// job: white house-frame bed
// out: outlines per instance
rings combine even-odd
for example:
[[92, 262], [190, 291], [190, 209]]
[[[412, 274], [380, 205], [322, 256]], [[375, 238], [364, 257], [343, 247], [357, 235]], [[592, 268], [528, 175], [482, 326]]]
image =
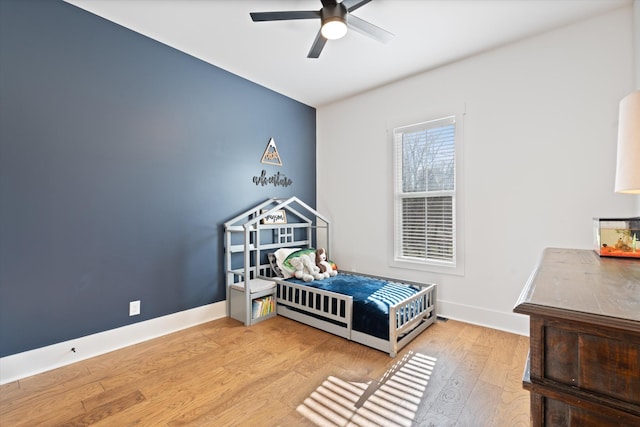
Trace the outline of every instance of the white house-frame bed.
[[227, 296], [229, 315], [249, 325], [273, 316], [276, 312], [256, 312], [257, 305], [270, 298], [275, 298], [277, 314], [385, 352], [394, 357], [400, 349], [436, 321], [436, 285], [402, 281], [363, 274], [357, 274], [340, 271], [338, 276], [343, 283], [348, 280], [365, 280], [382, 281], [405, 291], [409, 296], [394, 297], [388, 305], [388, 317], [384, 320], [389, 330], [382, 333], [363, 332], [353, 325], [362, 323], [358, 317], [362, 311], [351, 295], [318, 288], [312, 286], [321, 286], [332, 278], [306, 283], [278, 277], [267, 256], [282, 248], [303, 248], [324, 247], [330, 254], [329, 235], [330, 222], [322, 215], [295, 197], [286, 200], [270, 199], [233, 218], [225, 224], [225, 263], [227, 283]]

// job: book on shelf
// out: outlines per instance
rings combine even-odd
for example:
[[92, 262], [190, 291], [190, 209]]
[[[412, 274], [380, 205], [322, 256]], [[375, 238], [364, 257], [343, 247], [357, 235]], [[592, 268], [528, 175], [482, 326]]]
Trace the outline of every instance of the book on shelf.
[[257, 298], [252, 301], [252, 318], [257, 318], [262, 317], [275, 312], [275, 300], [274, 296], [270, 295], [261, 298]]

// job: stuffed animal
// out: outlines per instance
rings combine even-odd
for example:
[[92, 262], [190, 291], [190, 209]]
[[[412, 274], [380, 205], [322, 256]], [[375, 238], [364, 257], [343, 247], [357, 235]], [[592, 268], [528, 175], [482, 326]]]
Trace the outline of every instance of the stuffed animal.
[[319, 248], [316, 252], [316, 264], [319, 268], [320, 272], [325, 278], [335, 276], [337, 275], [337, 272], [327, 260], [326, 252], [324, 248]]
[[301, 254], [298, 256], [289, 258], [290, 264], [295, 268], [294, 277], [309, 282], [315, 279], [321, 279], [325, 277], [320, 273], [320, 269], [315, 265], [315, 260], [311, 254]]
[[295, 277], [307, 282], [324, 278], [324, 275], [320, 275], [320, 270], [315, 263], [315, 249], [309, 248], [299, 249], [291, 250], [279, 249], [275, 254], [277, 259], [285, 255], [285, 259], [281, 263], [282, 267], [281, 269], [284, 274], [284, 277]]

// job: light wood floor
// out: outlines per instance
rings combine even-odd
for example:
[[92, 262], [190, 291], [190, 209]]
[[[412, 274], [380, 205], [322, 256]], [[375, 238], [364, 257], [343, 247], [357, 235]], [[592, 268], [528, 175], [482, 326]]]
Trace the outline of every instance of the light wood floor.
[[522, 389], [521, 380], [528, 348], [528, 338], [454, 321], [438, 321], [407, 346], [396, 358], [278, 316], [249, 328], [227, 318], [208, 323], [68, 366], [0, 386], [0, 426], [69, 426], [84, 425], [107, 426], [305, 426], [328, 425], [453, 426], [529, 426], [529, 395]]

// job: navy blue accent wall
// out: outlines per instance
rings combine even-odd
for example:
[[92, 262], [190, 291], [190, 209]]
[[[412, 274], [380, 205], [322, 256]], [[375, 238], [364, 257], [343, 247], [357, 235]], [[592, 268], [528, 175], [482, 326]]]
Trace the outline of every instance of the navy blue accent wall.
[[[0, 357], [223, 300], [225, 296], [223, 265], [223, 222], [268, 197], [297, 196], [315, 207], [315, 109], [300, 103], [61, 1], [0, 1]], [[294, 181], [289, 187], [258, 186], [252, 181], [264, 168], [269, 176], [279, 172]], [[284, 165], [279, 167], [259, 163], [270, 137], [274, 137]], [[128, 305], [131, 300], [141, 300], [142, 315], [129, 318]]]

